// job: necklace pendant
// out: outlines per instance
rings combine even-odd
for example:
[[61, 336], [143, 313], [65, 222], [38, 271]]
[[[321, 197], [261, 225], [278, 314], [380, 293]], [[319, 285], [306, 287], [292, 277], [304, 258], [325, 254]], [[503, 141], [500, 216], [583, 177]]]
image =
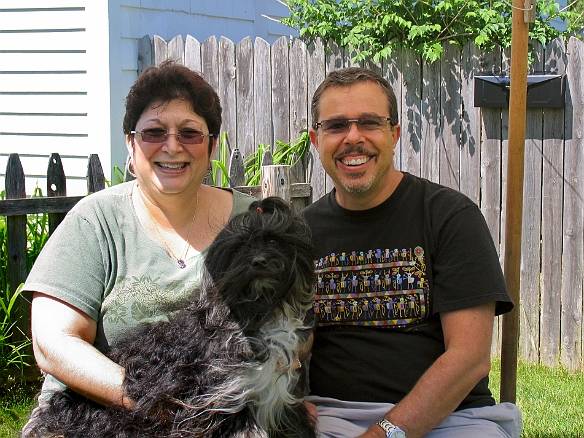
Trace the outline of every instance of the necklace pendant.
[[186, 266], [186, 264], [184, 260], [180, 259], [177, 260], [177, 261], [179, 268], [184, 269]]

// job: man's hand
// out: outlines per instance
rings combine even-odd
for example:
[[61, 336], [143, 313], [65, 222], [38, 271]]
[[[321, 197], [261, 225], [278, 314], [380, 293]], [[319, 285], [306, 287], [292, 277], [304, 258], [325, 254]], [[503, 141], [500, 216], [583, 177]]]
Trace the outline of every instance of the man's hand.
[[386, 436], [382, 429], [378, 426], [377, 425], [373, 425], [363, 434], [355, 438], [386, 438]]

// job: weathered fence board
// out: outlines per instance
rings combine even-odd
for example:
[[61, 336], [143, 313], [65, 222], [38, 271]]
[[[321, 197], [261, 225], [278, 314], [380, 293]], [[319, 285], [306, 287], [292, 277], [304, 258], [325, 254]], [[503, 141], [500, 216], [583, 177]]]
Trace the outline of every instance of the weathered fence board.
[[564, 202], [563, 259], [561, 300], [562, 304], [561, 331], [561, 363], [571, 369], [576, 369], [582, 366], [582, 299], [583, 261], [584, 253], [583, 249], [584, 229], [583, 212], [584, 204], [583, 199], [584, 195], [583, 176], [584, 145], [582, 140], [584, 127], [584, 98], [583, 94], [584, 80], [584, 48], [582, 42], [572, 37], [568, 44], [569, 59], [567, 81], [567, 91], [569, 96], [566, 107], [566, 117], [572, 120], [572, 130], [566, 133], [564, 169]]
[[[66, 196], [67, 189], [66, 188], [66, 180], [60, 156], [56, 152], [50, 155], [47, 173], [47, 197], [55, 197]], [[51, 213], [49, 216], [49, 233], [52, 234], [64, 217], [65, 213]]]
[[[219, 82], [218, 93], [221, 102], [236, 102], [235, 45], [228, 38], [220, 37], [218, 52], [219, 68]], [[226, 132], [232, 145], [237, 145], [238, 143], [236, 124], [236, 105], [223, 105], [222, 120], [222, 131]]]
[[[560, 351], [561, 296], [562, 240], [563, 173], [564, 163], [564, 152], [563, 148], [564, 140], [565, 113], [564, 108], [550, 108], [545, 111], [543, 130], [542, 203], [542, 241], [541, 292], [540, 359], [543, 364], [553, 366], [558, 363]], [[546, 46], [546, 66], [545, 70], [559, 74], [564, 74], [566, 69], [566, 55], [563, 41], [555, 40]]]
[[[491, 150], [487, 144], [489, 140], [495, 142], [499, 137], [496, 130], [488, 135], [484, 131], [481, 136], [481, 122], [484, 121], [488, 126], [492, 126], [489, 122], [491, 116], [490, 111], [484, 111], [481, 119], [481, 108], [474, 107], [474, 75], [482, 71], [481, 55], [474, 44], [467, 43], [463, 48], [461, 70], [461, 98], [463, 107], [461, 132], [460, 157], [460, 171], [459, 190], [479, 205], [481, 193], [479, 182], [481, 178], [481, 150]], [[490, 184], [489, 180], [484, 183]]]
[[[327, 49], [325, 52], [325, 75], [331, 72], [345, 67], [345, 60], [344, 49], [340, 47], [335, 43], [331, 40], [328, 44]], [[325, 172], [323, 177], [324, 183], [324, 189], [325, 193], [330, 191], [334, 186], [334, 184], [331, 177]]]
[[288, 43], [286, 37], [280, 37], [272, 47], [272, 117], [273, 131], [274, 139], [290, 139], [289, 123], [290, 119], [290, 92], [289, 83], [290, 77], [288, 51]]
[[434, 181], [439, 181], [441, 163], [440, 158], [441, 143], [440, 140], [440, 122], [442, 110], [440, 104], [441, 96], [444, 91], [441, 86], [441, 80], [442, 78], [440, 68], [442, 62], [436, 62], [431, 64], [423, 63], [422, 70], [422, 102], [421, 106], [422, 126], [420, 149], [420, 170], [418, 174], [424, 178]]
[[[290, 111], [289, 130], [291, 139], [300, 137], [307, 129], [309, 117], [308, 114], [308, 98], [307, 85], [308, 87], [307, 75], [308, 67], [306, 62], [307, 56], [307, 46], [298, 39], [294, 39], [291, 44], [289, 54], [290, 78]], [[306, 158], [291, 169], [293, 182], [298, 182], [305, 181], [306, 167], [307, 160]]]
[[[474, 107], [474, 74], [482, 74], [495, 66], [498, 71], [501, 67], [501, 50], [495, 50], [490, 53], [483, 54], [478, 51], [475, 45], [467, 44], [471, 57], [466, 67], [465, 75], [467, 79], [462, 83], [466, 90], [464, 103], [466, 122], [461, 161], [465, 163], [466, 174], [461, 175], [461, 190], [481, 206], [481, 210], [484, 216], [498, 251], [501, 264], [503, 263], [502, 228], [501, 220], [503, 204], [502, 165], [502, 128], [501, 111], [496, 108], [482, 108]], [[502, 318], [497, 318], [494, 328], [493, 343], [493, 352], [500, 351], [502, 343]]]
[[163, 39], [156, 35], [155, 35], [153, 39], [153, 51], [154, 63], [157, 65], [164, 61], [164, 60], [168, 59], [168, 55], [167, 44]]
[[201, 63], [201, 46], [200, 42], [193, 37], [187, 34], [185, 45], [185, 52], [184, 65], [192, 70], [199, 72], [203, 71], [202, 70]]
[[290, 194], [288, 187], [290, 184], [290, 169], [288, 166], [269, 165], [265, 166], [262, 166], [261, 170], [262, 176], [262, 199], [271, 196], [278, 196], [288, 203], [291, 201]]
[[83, 196], [73, 196], [65, 198], [52, 198], [48, 197], [36, 198], [8, 199], [0, 201], [0, 216], [15, 216], [27, 214], [58, 213], [67, 213]]
[[325, 56], [326, 73], [343, 68], [344, 67], [343, 60], [343, 49], [336, 44], [333, 40], [330, 40], [327, 45], [327, 50]]
[[[501, 158], [500, 162], [501, 170], [501, 204], [500, 227], [500, 261], [503, 267], [505, 263], [505, 240], [506, 220], [507, 214], [506, 210], [507, 206], [507, 173], [508, 151], [509, 147], [508, 143], [509, 123], [509, 110], [507, 106], [501, 109], [500, 117], [501, 121], [500, 143], [501, 141]], [[509, 71], [510, 65], [510, 49], [508, 50], [502, 50], [500, 59], [501, 63], [499, 67], [499, 71]], [[520, 303], [515, 304], [520, 305]]]
[[254, 88], [253, 90], [254, 59], [253, 46], [250, 37], [245, 37], [236, 47], [236, 104], [237, 110], [235, 115], [236, 119], [237, 141], [235, 144], [243, 156], [247, 156], [253, 153], [257, 145], [255, 141], [254, 128], [255, 123], [254, 112]]
[[[271, 47], [261, 39], [242, 41], [237, 47], [235, 57], [225, 56], [213, 37], [199, 45], [193, 38], [186, 37], [184, 59], [200, 60], [200, 68], [211, 85], [221, 92], [220, 74], [226, 62], [235, 63], [235, 97], [222, 102], [227, 114], [236, 104], [238, 118], [236, 134], [230, 136], [232, 148], [239, 147], [245, 157], [253, 152], [259, 143], [274, 145], [275, 140], [290, 141], [311, 124], [310, 99], [327, 72], [354, 64], [363, 65], [380, 72], [394, 88], [398, 102], [402, 136], [396, 147], [394, 162], [397, 168], [458, 189], [480, 205], [503, 264], [506, 195], [508, 127], [509, 115], [507, 108], [478, 108], [474, 106], [474, 76], [480, 74], [498, 74], [509, 70], [510, 50], [494, 50], [485, 54], [469, 43], [463, 47], [445, 46], [442, 60], [430, 66], [411, 50], [398, 49], [389, 60], [352, 63], [354, 54], [330, 42], [326, 44], [319, 40], [306, 46], [296, 38], [289, 42], [284, 37]], [[536, 48], [534, 69], [561, 72], [567, 65], [568, 87], [566, 108], [529, 109], [527, 122], [526, 165], [524, 208], [522, 275], [521, 330], [520, 347], [522, 358], [552, 365], [560, 362], [574, 369], [582, 369], [582, 347], [584, 336], [582, 329], [583, 210], [582, 199], [582, 95], [582, 42], [574, 38], [567, 53], [561, 40], [548, 44], [544, 58], [541, 48]], [[332, 188], [332, 180], [324, 172], [315, 149], [312, 145], [304, 166], [293, 170], [293, 180], [309, 181], [314, 199], [318, 199]], [[499, 350], [499, 323], [496, 324], [493, 351]], [[152, 50], [161, 45], [156, 38]]]
[[152, 45], [149, 36], [146, 35], [138, 41], [138, 73], [139, 75], [143, 72], [145, 68], [153, 64], [153, 58]]
[[185, 47], [184, 41], [181, 35], [178, 35], [169, 42], [167, 46], [167, 58], [179, 60], [180, 63], [184, 65]]
[[[10, 283], [10, 292], [14, 294], [20, 283], [20, 279], [25, 278], [27, 274], [26, 259], [26, 247], [27, 243], [26, 236], [26, 215], [21, 214], [17, 215], [6, 217], [6, 230], [8, 265], [8, 279]], [[6, 185], [6, 199], [16, 199], [25, 197], [25, 182], [23, 169], [19, 158], [17, 154], [10, 154], [7, 166], [5, 181]], [[30, 331], [28, 322], [30, 317], [30, 310], [28, 306], [24, 305], [22, 297], [19, 297], [19, 305], [15, 311], [15, 315], [17, 319], [17, 325], [19, 329], [14, 331], [14, 337], [19, 340], [25, 339], [23, 335], [28, 335]]]
[[259, 144], [269, 145], [273, 144], [273, 140], [272, 111], [271, 107], [272, 103], [271, 94], [271, 72], [272, 68], [271, 57], [271, 48], [267, 41], [260, 38], [256, 38], [254, 63], [254, 101], [255, 123], [255, 141], [254, 148]]
[[[541, 108], [527, 108], [525, 138], [523, 200], [523, 211], [535, 220], [523, 221], [522, 227], [521, 278], [521, 298], [520, 321], [521, 325], [527, 328], [520, 339], [519, 354], [530, 362], [537, 362], [539, 350], [539, 315], [540, 279], [541, 221], [542, 156], [543, 112]], [[534, 47], [532, 53], [534, 60], [531, 66], [535, 71], [541, 71], [543, 67], [543, 49], [540, 43], [533, 42]]]
[[90, 194], [105, 189], [105, 179], [103, 169], [101, 163], [97, 154], [91, 154], [89, 157], [87, 173], [87, 192]]
[[[402, 49], [398, 47], [391, 58], [383, 61], [381, 74], [388, 82], [393, 89], [396, 97], [398, 108], [392, 109], [398, 117], [399, 124], [401, 124], [403, 115], [401, 111], [402, 107], [402, 87], [403, 79], [402, 75], [403, 67], [401, 62], [402, 56], [401, 57]], [[402, 153], [403, 133], [399, 138], [394, 151], [394, 164], [398, 169], [402, 169], [401, 158]]]
[[460, 178], [460, 139], [461, 127], [460, 123], [461, 93], [461, 53], [457, 46], [450, 44], [444, 44], [444, 51], [440, 63], [440, 81], [439, 88], [441, 92], [440, 96], [439, 113], [441, 119], [439, 139], [439, 169], [438, 180], [444, 185], [458, 190]]
[[[308, 46], [307, 72], [308, 76], [307, 83], [307, 93], [308, 115], [309, 119], [307, 125], [310, 126], [312, 122], [311, 117], [311, 99], [318, 86], [324, 79], [326, 74], [325, 53], [324, 43], [320, 40], [318, 40]], [[312, 143], [310, 147], [309, 165], [307, 172], [307, 180], [312, 183], [314, 200], [318, 199], [326, 194], [325, 172], [319, 159], [317, 151]]]
[[[217, 91], [219, 91], [219, 62], [218, 58], [219, 54], [218, 49], [217, 39], [213, 36], [203, 42], [201, 46], [201, 70], [207, 82]], [[225, 105], [224, 101], [221, 105]]]
[[420, 103], [422, 98], [421, 91], [421, 78], [422, 70], [420, 58], [410, 49], [404, 49], [402, 52], [402, 87], [401, 94], [402, 98], [400, 108], [401, 106], [401, 134], [402, 138], [401, 145], [401, 170], [420, 176], [421, 170], [422, 114], [421, 116]]

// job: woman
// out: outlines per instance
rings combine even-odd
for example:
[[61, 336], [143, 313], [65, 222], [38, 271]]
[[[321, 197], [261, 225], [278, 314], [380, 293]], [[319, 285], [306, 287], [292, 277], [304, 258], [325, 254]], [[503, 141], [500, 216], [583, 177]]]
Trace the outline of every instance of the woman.
[[32, 306], [32, 331], [35, 356], [40, 369], [47, 373], [39, 401], [41, 405], [54, 390], [62, 389], [63, 384], [102, 404], [131, 408], [133, 403], [123, 392], [124, 371], [100, 352], [124, 339], [124, 332], [144, 321], [164, 318], [164, 305], [182, 297], [200, 282], [204, 251], [231, 216], [246, 210], [254, 198], [238, 193], [201, 184], [210, 168], [210, 159], [216, 147], [221, 123], [221, 108], [218, 96], [202, 77], [185, 67], [168, 62], [158, 67], [147, 67], [127, 95], [123, 127], [136, 181], [118, 185], [83, 199], [68, 215], [52, 236], [33, 267], [23, 289], [34, 292]]

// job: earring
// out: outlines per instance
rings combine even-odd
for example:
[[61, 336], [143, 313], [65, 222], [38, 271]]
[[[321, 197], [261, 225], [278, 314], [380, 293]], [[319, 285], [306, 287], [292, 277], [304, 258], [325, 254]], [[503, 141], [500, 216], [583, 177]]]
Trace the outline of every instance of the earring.
[[212, 173], [212, 162], [210, 161], [209, 160], [207, 172], [205, 175], [205, 178], [208, 178]]
[[[133, 169], [133, 152], [132, 155], [128, 155], [126, 162], [125, 169], [125, 175], [131, 175], [135, 180], [136, 176]], [[128, 179], [126, 176], [126, 180]]]

